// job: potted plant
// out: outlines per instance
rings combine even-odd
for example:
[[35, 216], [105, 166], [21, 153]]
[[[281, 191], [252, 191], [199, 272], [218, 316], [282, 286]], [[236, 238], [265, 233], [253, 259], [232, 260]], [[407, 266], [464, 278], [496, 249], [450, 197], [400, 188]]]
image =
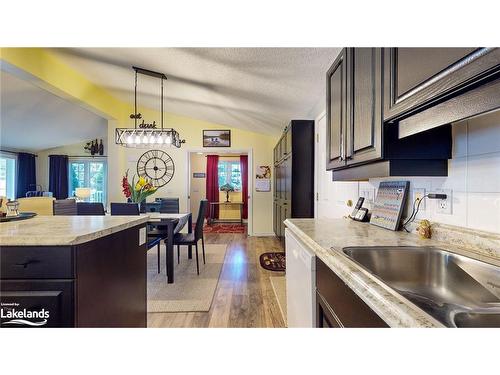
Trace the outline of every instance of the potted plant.
[[222, 191], [225, 191], [226, 193], [226, 202], [229, 202], [229, 192], [234, 192], [235, 190], [232, 184], [227, 183], [220, 187], [221, 192]]
[[128, 169], [126, 173], [122, 180], [122, 186], [124, 195], [130, 203], [131, 202], [140, 204], [145, 201], [147, 197], [155, 193], [159, 189], [155, 187], [148, 181], [144, 177], [140, 177], [136, 184], [135, 179], [135, 175], [132, 179], [132, 183], [129, 182], [128, 175]]

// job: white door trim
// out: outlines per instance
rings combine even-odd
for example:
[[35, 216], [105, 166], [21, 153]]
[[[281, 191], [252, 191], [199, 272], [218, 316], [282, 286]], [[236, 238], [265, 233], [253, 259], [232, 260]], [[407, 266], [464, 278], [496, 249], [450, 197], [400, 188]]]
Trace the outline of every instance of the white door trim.
[[325, 143], [323, 145], [318, 142], [319, 136], [319, 123], [326, 115], [326, 110], [322, 111], [315, 120], [315, 138], [314, 143], [315, 141], [315, 157], [316, 163], [315, 161], [314, 182], [314, 217], [317, 218], [318, 216], [318, 208], [319, 200], [318, 198], [320, 181], [319, 180], [320, 176], [319, 169], [320, 163], [318, 162], [321, 154], [318, 147], [326, 147]]
[[253, 182], [254, 184], [253, 175], [253, 148], [248, 149], [214, 148], [216, 147], [208, 149], [204, 148], [188, 148], [185, 153], [187, 166], [187, 172], [186, 176], [187, 180], [186, 201], [187, 199], [186, 206], [190, 210], [190, 184], [191, 180], [190, 175], [191, 175], [190, 154], [198, 152], [220, 154], [248, 154], [248, 211], [247, 230], [248, 236], [253, 236]]

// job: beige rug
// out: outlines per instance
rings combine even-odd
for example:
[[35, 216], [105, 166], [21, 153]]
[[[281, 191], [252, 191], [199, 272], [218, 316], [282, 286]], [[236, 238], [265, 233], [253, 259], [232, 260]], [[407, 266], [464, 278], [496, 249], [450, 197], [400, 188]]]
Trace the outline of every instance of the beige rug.
[[285, 324], [287, 323], [287, 309], [286, 288], [286, 277], [282, 276], [277, 277], [273, 276], [269, 278], [275, 295]]
[[193, 247], [193, 259], [187, 259], [187, 247], [181, 247], [181, 257], [180, 264], [177, 264], [177, 250], [175, 246], [174, 251], [174, 284], [167, 284], [165, 269], [165, 246], [161, 245], [161, 273], [157, 274], [157, 255], [156, 248], [149, 249], [147, 257], [148, 269], [148, 312], [192, 312], [199, 311], [204, 312], [209, 311], [216, 289], [228, 245], [205, 244], [206, 264], [203, 264], [201, 245], [200, 241], [199, 250], [200, 276], [196, 272], [196, 261]]

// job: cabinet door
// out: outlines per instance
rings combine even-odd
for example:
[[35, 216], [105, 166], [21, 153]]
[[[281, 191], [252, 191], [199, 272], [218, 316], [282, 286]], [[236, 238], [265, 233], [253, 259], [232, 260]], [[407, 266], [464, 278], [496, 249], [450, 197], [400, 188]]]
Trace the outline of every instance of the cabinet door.
[[347, 146], [346, 160], [348, 165], [375, 160], [382, 157], [382, 63], [382, 48], [348, 48], [347, 53], [347, 98], [348, 125], [346, 134]]
[[285, 151], [285, 156], [289, 156], [292, 152], [292, 134], [291, 125], [286, 132], [285, 135], [285, 147], [286, 153]]
[[384, 53], [384, 120], [394, 120], [412, 112], [423, 108], [427, 105], [434, 104], [463, 91], [480, 81], [488, 78], [500, 70], [500, 49], [496, 48], [385, 48]]
[[284, 221], [289, 217], [288, 202], [284, 202], [281, 204], [280, 225], [280, 231], [281, 237], [283, 237], [285, 233], [285, 228]]
[[291, 157], [287, 157], [283, 162], [283, 172], [282, 170], [283, 184], [284, 194], [283, 199], [287, 201], [291, 201], [292, 197], [292, 162]]
[[346, 64], [345, 60], [346, 49], [344, 49], [337, 58], [327, 73], [327, 79], [326, 83], [327, 89], [327, 101], [326, 105], [327, 111], [327, 148], [326, 152], [327, 158], [326, 162], [327, 170], [329, 170], [345, 166], [345, 142], [346, 120]]
[[279, 216], [280, 212], [278, 206], [278, 202], [276, 198], [273, 203], [273, 230], [275, 234], [275, 235], [279, 237], [279, 230], [278, 226], [279, 220]]
[[[74, 284], [72, 280], [1, 280], [1, 286], [0, 301], [2, 305], [3, 315], [1, 322], [2, 327], [74, 327]], [[22, 311], [25, 309], [29, 312], [37, 312], [37, 316], [33, 318], [12, 319], [8, 317], [8, 311]]]

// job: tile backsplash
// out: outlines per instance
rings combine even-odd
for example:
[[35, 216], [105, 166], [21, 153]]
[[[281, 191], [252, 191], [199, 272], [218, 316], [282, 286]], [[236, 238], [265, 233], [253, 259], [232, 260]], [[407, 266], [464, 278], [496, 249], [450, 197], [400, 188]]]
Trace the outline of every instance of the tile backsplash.
[[[457, 123], [453, 125], [453, 158], [449, 160], [448, 177], [404, 177], [390, 178], [394, 180], [410, 180], [410, 192], [407, 209], [411, 211], [410, 206], [413, 200], [413, 195], [411, 191], [415, 188], [424, 188], [427, 193], [447, 189], [452, 189], [452, 214], [444, 214], [437, 212], [437, 201], [427, 199], [425, 203], [425, 210], [421, 209], [417, 218], [426, 218], [431, 221], [491, 232], [500, 233], [500, 110]], [[354, 201], [360, 196], [369, 194], [378, 188], [379, 182], [388, 178], [374, 178], [364, 182], [330, 182], [334, 185], [328, 190], [329, 194], [333, 194], [329, 201], [335, 202], [331, 216], [341, 216], [350, 212], [351, 208], [346, 207], [345, 202], [348, 198]], [[365, 205], [369, 208], [370, 203], [365, 201]]]

